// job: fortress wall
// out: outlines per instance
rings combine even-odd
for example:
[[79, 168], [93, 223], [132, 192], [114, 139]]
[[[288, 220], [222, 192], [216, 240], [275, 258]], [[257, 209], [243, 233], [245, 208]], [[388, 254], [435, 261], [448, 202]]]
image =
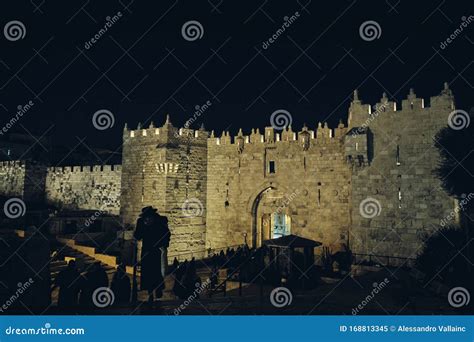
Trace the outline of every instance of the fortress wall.
[[[238, 143], [231, 143], [230, 136], [224, 135], [220, 138], [208, 138], [207, 227], [206, 247], [211, 248], [232, 245], [242, 244], [247, 233], [247, 241], [251, 246], [253, 237], [253, 214], [252, 207], [260, 193], [270, 186], [276, 189], [279, 199], [265, 198], [266, 206], [274, 201], [271, 210], [280, 211], [291, 217], [291, 233], [319, 241], [334, 248], [347, 241], [347, 233], [350, 222], [349, 208], [350, 184], [350, 172], [345, 162], [344, 149], [342, 138], [346, 128], [340, 127], [336, 130], [336, 137], [329, 137], [329, 128], [321, 128], [316, 132], [308, 131], [312, 136], [308, 150], [304, 151], [299, 134], [284, 131], [278, 138], [270, 127], [266, 129], [265, 137], [255, 132], [248, 137], [243, 137], [243, 150], [239, 154]], [[275, 161], [276, 172], [272, 175], [268, 171], [268, 164], [270, 160]]]
[[[431, 98], [431, 107], [425, 107], [423, 99], [416, 98], [413, 92], [402, 104], [401, 108], [392, 102], [387, 105], [387, 109], [369, 120], [373, 158], [368, 166], [354, 167], [352, 178], [352, 236], [352, 251], [360, 253], [414, 258], [422, 249], [422, 240], [426, 234], [431, 234], [439, 227], [442, 218], [454, 210], [456, 204], [453, 198], [449, 197], [441, 186], [441, 182], [433, 172], [439, 160], [439, 152], [434, 146], [434, 137], [441, 128], [446, 127], [449, 113], [454, 109], [452, 96], [445, 95]], [[368, 197], [375, 198], [380, 204], [381, 212], [373, 218], [363, 218], [359, 209], [361, 202]], [[365, 115], [364, 119], [371, 116], [359, 107], [359, 116]], [[386, 262], [385, 258], [379, 262]], [[358, 107], [358, 103], [352, 106]]]
[[122, 169], [120, 165], [106, 165], [102, 166], [96, 165], [94, 166], [84, 166], [52, 167], [48, 168], [45, 182], [47, 202], [64, 209], [79, 210], [101, 210], [118, 216], [120, 207], [121, 177]]
[[0, 195], [10, 197], [23, 197], [26, 171], [25, 164], [24, 162], [16, 161], [2, 161], [0, 164]]

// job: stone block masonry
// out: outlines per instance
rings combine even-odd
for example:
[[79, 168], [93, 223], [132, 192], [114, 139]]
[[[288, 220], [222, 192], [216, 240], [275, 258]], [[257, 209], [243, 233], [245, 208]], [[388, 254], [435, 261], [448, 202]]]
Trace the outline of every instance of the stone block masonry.
[[148, 128], [129, 129], [126, 125], [123, 131], [122, 166], [108, 166], [49, 168], [17, 162], [0, 163], [0, 193], [9, 196], [43, 197], [49, 202], [66, 209], [101, 209], [120, 216], [124, 226], [133, 229], [142, 208], [151, 204], [168, 217], [172, 236], [169, 255], [200, 256], [207, 249], [223, 248], [246, 243], [259, 247], [263, 240], [273, 237], [279, 229], [321, 242], [335, 253], [345, 244], [355, 253], [414, 259], [423, 246], [423, 237], [434, 232], [442, 221], [456, 207], [456, 201], [447, 195], [433, 172], [440, 158], [432, 140], [439, 130], [447, 126], [449, 114], [455, 109], [454, 98], [446, 84], [440, 95], [431, 97], [428, 105], [412, 91], [400, 105], [384, 96], [375, 106], [362, 103], [356, 91], [349, 109], [347, 126], [341, 123], [333, 128], [321, 123], [295, 131], [289, 126], [279, 132], [267, 126], [261, 134], [258, 128], [245, 135], [241, 130], [233, 137], [228, 131], [218, 135], [203, 129], [175, 128], [168, 117], [161, 128], [151, 123]]
[[96, 165], [94, 166], [84, 166], [54, 167], [48, 168], [46, 180], [46, 201], [51, 204], [63, 209], [82, 210], [100, 210], [118, 216], [120, 209], [121, 177], [122, 169], [121, 165]]

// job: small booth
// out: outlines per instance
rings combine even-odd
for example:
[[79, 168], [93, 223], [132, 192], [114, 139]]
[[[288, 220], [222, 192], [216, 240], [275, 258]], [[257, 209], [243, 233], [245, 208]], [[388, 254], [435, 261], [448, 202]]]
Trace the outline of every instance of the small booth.
[[290, 286], [306, 288], [310, 285], [308, 281], [313, 276], [314, 266], [314, 248], [322, 245], [320, 242], [308, 239], [292, 234], [264, 241], [263, 245], [269, 249], [268, 254], [268, 258], [265, 262], [266, 266], [270, 267], [278, 274], [282, 282], [286, 283]]

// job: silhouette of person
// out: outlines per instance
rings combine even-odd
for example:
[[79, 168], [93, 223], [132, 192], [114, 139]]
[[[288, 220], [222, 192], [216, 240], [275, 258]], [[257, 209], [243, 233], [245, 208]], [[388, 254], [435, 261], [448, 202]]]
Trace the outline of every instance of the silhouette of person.
[[93, 303], [93, 294], [95, 290], [101, 287], [108, 287], [109, 282], [107, 274], [99, 262], [95, 262], [90, 269], [83, 276], [81, 280], [81, 285], [80, 304], [87, 306], [91, 306]]
[[186, 290], [182, 282], [183, 278], [188, 266], [188, 261], [186, 260], [185, 259], [184, 263], [180, 264], [177, 268], [173, 275], [174, 279], [173, 292], [178, 298], [182, 299], [186, 298]]
[[67, 308], [71, 308], [76, 306], [78, 301], [78, 293], [79, 289], [77, 280], [81, 277], [76, 267], [76, 263], [74, 260], [70, 260], [65, 270], [59, 272], [55, 280], [52, 290], [59, 286], [58, 307]]
[[115, 296], [115, 303], [126, 303], [130, 301], [131, 287], [130, 283], [130, 279], [126, 272], [126, 268], [124, 264], [120, 264], [118, 267], [116, 272], [113, 277], [111, 284], [111, 289]]
[[159, 215], [156, 208], [149, 206], [142, 209], [142, 213], [138, 219], [134, 237], [138, 240], [142, 240], [141, 262], [141, 290], [148, 290], [149, 299], [150, 303], [154, 300], [154, 296], [161, 299], [164, 288], [164, 278], [162, 272], [162, 247], [168, 247], [170, 240], [170, 232], [168, 226], [168, 219], [164, 216]]
[[185, 289], [184, 298], [180, 298], [183, 299], [189, 297], [197, 288], [201, 286], [201, 280], [196, 271], [196, 266], [194, 258], [193, 258], [187, 267], [183, 277], [182, 280], [182, 285], [183, 285]]

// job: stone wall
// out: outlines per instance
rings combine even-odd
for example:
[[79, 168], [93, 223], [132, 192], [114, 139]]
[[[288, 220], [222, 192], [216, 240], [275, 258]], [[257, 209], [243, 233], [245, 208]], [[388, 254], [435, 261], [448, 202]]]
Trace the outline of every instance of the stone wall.
[[[334, 130], [320, 124], [317, 131], [303, 129], [306, 133], [287, 130], [275, 134], [273, 128], [266, 128], [264, 136], [254, 129], [249, 136], [244, 136], [240, 131], [232, 144], [230, 135], [226, 132], [219, 138], [211, 137], [208, 142], [207, 220], [206, 243], [208, 248], [242, 244], [246, 238], [249, 245], [259, 245], [266, 237], [262, 230], [262, 215], [277, 212], [287, 214], [291, 219], [291, 233], [319, 241], [336, 249], [342, 243], [347, 242], [350, 219], [349, 197], [350, 193], [350, 172], [345, 162], [343, 138], [346, 130], [342, 124]], [[275, 172], [271, 173], [270, 162], [274, 162]]]
[[4, 196], [13, 197], [22, 197], [24, 192], [25, 176], [26, 170], [24, 162], [16, 161], [2, 161], [0, 164], [0, 175], [1, 179], [0, 186], [0, 194]]
[[121, 177], [122, 169], [120, 165], [107, 165], [101, 166], [98, 165], [94, 166], [82, 166], [52, 167], [48, 168], [45, 184], [46, 188], [46, 201], [62, 209], [79, 210], [101, 210], [115, 215], [119, 214], [120, 207]]
[[[417, 98], [413, 91], [402, 101], [401, 108], [384, 96], [374, 108], [364, 104], [357, 98], [351, 103], [349, 124], [355, 134], [348, 134], [346, 140], [347, 160], [352, 169], [352, 250], [358, 253], [414, 258], [421, 250], [423, 237], [434, 232], [439, 226], [441, 219], [454, 209], [455, 201], [446, 194], [438, 178], [433, 173], [439, 160], [439, 152], [434, 146], [434, 137], [439, 130], [447, 125], [449, 113], [454, 109], [454, 100], [449, 89], [445, 89], [441, 95], [430, 98], [430, 107], [426, 106], [423, 99]], [[359, 144], [357, 153], [354, 152], [356, 141], [366, 141], [366, 145]], [[363, 163], [359, 163], [353, 154], [362, 155]], [[365, 130], [359, 129], [363, 124], [368, 133], [357, 134]], [[377, 212], [370, 211], [369, 202], [372, 206]], [[385, 262], [385, 258], [378, 261]]]
[[[204, 249], [214, 249], [243, 244], [258, 245], [265, 239], [265, 217], [276, 212], [286, 214], [291, 223], [291, 233], [319, 241], [336, 252], [344, 242], [357, 253], [402, 257], [416, 257], [422, 246], [423, 236], [432, 233], [457, 204], [447, 195], [433, 171], [439, 160], [439, 154], [433, 143], [434, 135], [447, 124], [449, 114], [455, 107], [451, 91], [446, 87], [439, 96], [431, 97], [429, 106], [412, 91], [399, 107], [384, 96], [374, 107], [362, 103], [356, 93], [349, 109], [348, 128], [341, 124], [335, 130], [320, 124], [314, 129], [303, 128], [300, 132], [293, 132], [291, 128], [278, 132], [268, 126], [262, 134], [256, 129], [246, 136], [240, 131], [234, 138], [225, 131], [219, 138], [203, 130], [179, 129], [173, 126], [168, 118], [162, 127], [139, 127], [135, 130], [123, 129], [123, 166], [107, 166], [46, 168], [40, 165], [11, 162], [0, 163], [0, 195], [21, 196], [36, 200], [40, 197], [64, 209], [98, 209], [121, 215], [124, 226], [133, 229], [142, 207], [151, 205], [168, 217], [172, 235], [169, 256], [181, 255], [181, 259], [204, 255]], [[362, 216], [361, 203], [369, 206]]]
[[183, 255], [183, 258], [190, 258], [192, 253], [204, 254], [206, 226], [205, 222], [206, 204], [207, 143], [208, 133], [203, 130], [180, 129], [173, 127], [169, 119], [159, 129], [152, 124], [147, 129], [124, 130], [122, 163], [123, 167], [122, 179], [121, 216], [125, 225], [134, 227], [142, 208], [150, 205], [158, 209], [159, 213], [168, 217], [172, 236], [169, 251], [169, 256]]
[[45, 181], [47, 169], [44, 165], [32, 162], [18, 161], [2, 161], [0, 164], [0, 195], [8, 197], [19, 197], [26, 201], [39, 202], [43, 200], [45, 188]]

